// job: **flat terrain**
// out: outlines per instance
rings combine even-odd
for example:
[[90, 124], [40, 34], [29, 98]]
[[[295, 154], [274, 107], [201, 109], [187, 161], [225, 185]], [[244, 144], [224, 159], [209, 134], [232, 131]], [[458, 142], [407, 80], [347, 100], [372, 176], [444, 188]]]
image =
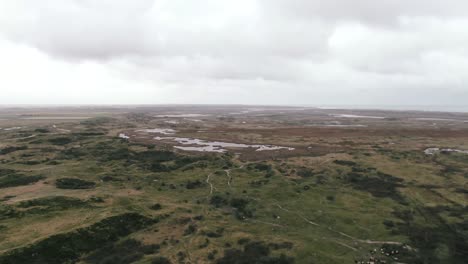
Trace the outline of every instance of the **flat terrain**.
[[468, 256], [468, 113], [457, 113], [303, 108], [296, 107], [208, 106], [174, 106], [13, 108], [0, 108], [0, 263], [286, 263], [466, 263]]

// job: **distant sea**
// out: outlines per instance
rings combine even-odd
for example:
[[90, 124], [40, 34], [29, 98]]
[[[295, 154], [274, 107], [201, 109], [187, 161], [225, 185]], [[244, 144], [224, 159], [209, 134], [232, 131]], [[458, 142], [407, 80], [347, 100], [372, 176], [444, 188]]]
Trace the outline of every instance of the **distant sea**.
[[435, 106], [427, 105], [417, 105], [413, 106], [409, 105], [308, 105], [308, 106], [321, 108], [324, 109], [354, 109], [359, 110], [357, 109], [370, 110], [384, 110], [407, 111], [421, 111], [442, 112], [464, 112], [464, 113], [468, 112], [468, 105], [433, 105]]

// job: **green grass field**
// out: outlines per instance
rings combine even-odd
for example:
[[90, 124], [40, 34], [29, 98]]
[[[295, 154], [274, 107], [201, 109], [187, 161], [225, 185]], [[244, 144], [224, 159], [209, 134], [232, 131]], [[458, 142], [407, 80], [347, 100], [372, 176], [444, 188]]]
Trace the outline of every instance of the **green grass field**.
[[[195, 153], [176, 151], [167, 146], [117, 138], [118, 132], [143, 125], [134, 119], [116, 118], [98, 118], [86, 121], [63, 124], [67, 131], [52, 129], [47, 125], [29, 126], [20, 130], [0, 132], [0, 263], [356, 263], [465, 263], [468, 258], [468, 218], [467, 201], [468, 155], [459, 153], [442, 153], [431, 156], [425, 155], [421, 148], [429, 139], [431, 145], [466, 145], [466, 138], [382, 137], [377, 140], [332, 138], [319, 139], [323, 145], [336, 145], [340, 141], [348, 141], [346, 147], [321, 155], [301, 154], [246, 160], [242, 154]], [[278, 145], [289, 145], [291, 138], [279, 135], [270, 135]], [[319, 140], [303, 137], [297, 145], [319, 144]], [[385, 143], [391, 139], [396, 145]]]

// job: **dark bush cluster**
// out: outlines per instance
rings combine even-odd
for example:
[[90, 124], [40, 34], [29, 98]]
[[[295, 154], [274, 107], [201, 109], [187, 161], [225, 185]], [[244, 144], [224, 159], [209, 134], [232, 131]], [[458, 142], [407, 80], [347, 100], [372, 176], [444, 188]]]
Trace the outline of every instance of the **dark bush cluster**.
[[68, 137], [56, 137], [58, 138], [53, 138], [49, 139], [49, 142], [54, 145], [66, 145], [72, 142], [73, 141], [72, 138]]
[[96, 184], [94, 182], [88, 181], [83, 180], [75, 178], [61, 178], [56, 180], [56, 187], [62, 189], [89, 189], [94, 188]]
[[184, 236], [190, 235], [195, 233], [197, 230], [197, 226], [195, 224], [192, 224], [188, 225], [186, 229], [184, 231]]
[[40, 180], [44, 179], [46, 177], [36, 175], [34, 176], [28, 176], [21, 174], [16, 171], [7, 169], [0, 169], [0, 188], [5, 188], [19, 186], [26, 185], [37, 182]]
[[371, 193], [373, 196], [381, 198], [386, 197], [393, 199], [401, 203], [405, 203], [404, 198], [398, 193], [397, 187], [402, 187], [403, 179], [390, 175], [377, 171], [369, 173], [360, 173], [352, 172], [346, 175], [345, 180], [353, 186], [353, 188]]
[[83, 228], [67, 233], [54, 235], [31, 245], [8, 252], [0, 257], [0, 263], [5, 264], [20, 264], [24, 263], [33, 264], [50, 264], [73, 263], [77, 262], [82, 255], [105, 247], [121, 238], [155, 223], [155, 220], [150, 219], [141, 215], [134, 213], [128, 213], [107, 218], [88, 227]]
[[159, 256], [152, 259], [151, 264], [171, 264], [170, 260], [164, 257], [160, 256]]
[[[393, 234], [405, 235], [410, 238], [411, 244], [417, 250], [410, 250], [403, 246], [398, 247], [399, 252], [398, 257], [401, 262], [410, 263], [466, 263], [466, 259], [468, 255], [468, 236], [465, 234], [468, 226], [468, 221], [460, 223], [449, 223], [442, 217], [438, 214], [462, 210], [466, 213], [466, 208], [450, 207], [420, 207], [416, 210], [409, 210], [395, 211], [394, 215], [404, 222], [386, 223], [387, 228], [391, 229]], [[387, 252], [395, 251], [393, 245], [386, 245], [381, 249]], [[421, 224], [416, 221], [417, 217], [423, 217], [429, 223]], [[445, 248], [445, 252], [441, 255], [438, 248]], [[463, 219], [462, 215], [459, 219]]]
[[12, 218], [17, 218], [22, 216], [24, 214], [22, 213], [11, 206], [9, 205], [0, 204], [0, 220], [2, 220]]
[[356, 166], [357, 164], [356, 162], [345, 160], [334, 160], [333, 162], [336, 164], [344, 166]]
[[290, 264], [294, 263], [294, 259], [283, 254], [279, 256], [271, 256], [271, 251], [269, 246], [262, 242], [250, 242], [244, 245], [243, 250], [235, 249], [228, 249], [224, 251], [224, 256], [216, 261], [217, 264]]
[[57, 159], [67, 160], [78, 159], [86, 155], [87, 153], [83, 149], [79, 148], [69, 148], [62, 151], [57, 155]]
[[45, 213], [53, 211], [60, 211], [69, 209], [74, 208], [81, 208], [89, 206], [88, 202], [81, 200], [77, 198], [62, 196], [56, 196], [52, 197], [47, 197], [24, 201], [20, 202], [17, 206], [18, 208], [27, 209], [22, 211], [23, 214], [38, 214]]
[[298, 169], [296, 173], [299, 176], [305, 178], [309, 178], [315, 175], [314, 174], [314, 173], [312, 169], [304, 167], [302, 167]]
[[217, 238], [222, 237], [224, 232], [224, 228], [218, 228], [214, 231], [203, 231], [200, 233], [210, 238]]
[[248, 207], [249, 201], [245, 199], [241, 198], [232, 198], [230, 202], [231, 208], [232, 206], [235, 210], [235, 217], [241, 220], [253, 217], [253, 213]]
[[141, 259], [145, 255], [158, 253], [160, 246], [158, 245], [143, 245], [140, 241], [133, 239], [127, 239], [120, 243], [112, 244], [107, 245], [98, 250], [94, 252], [86, 258], [86, 261], [90, 263], [103, 264], [123, 264], [132, 263]]
[[195, 181], [188, 180], [190, 181], [187, 181], [186, 185], [185, 185], [187, 189], [193, 189], [203, 187], [204, 183], [199, 180], [193, 180]]
[[223, 197], [219, 195], [213, 195], [210, 199], [210, 204], [216, 207], [217, 208], [224, 206], [228, 204], [228, 200]]
[[51, 131], [45, 128], [38, 128], [34, 130], [35, 132], [40, 133], [48, 133]]
[[0, 150], [0, 155], [4, 155], [17, 151], [21, 150], [25, 150], [29, 148], [26, 146], [11, 146], [1, 149]]
[[157, 204], [152, 204], [154, 205], [150, 206], [150, 209], [157, 211], [157, 210], [161, 210], [162, 209], [162, 205], [158, 203], [155, 203]]
[[244, 219], [253, 217], [253, 213], [252, 209], [249, 208], [249, 202], [247, 199], [241, 198], [235, 198], [227, 199], [219, 195], [213, 195], [210, 200], [210, 204], [216, 207], [216, 208], [228, 206], [232, 208], [235, 216], [240, 220], [244, 220]]

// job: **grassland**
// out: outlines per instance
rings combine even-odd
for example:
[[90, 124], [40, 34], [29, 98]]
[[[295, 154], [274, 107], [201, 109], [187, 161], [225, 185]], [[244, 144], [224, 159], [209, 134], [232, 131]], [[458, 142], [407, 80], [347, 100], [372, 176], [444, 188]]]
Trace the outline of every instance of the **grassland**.
[[[432, 121], [413, 121], [424, 113], [381, 112], [353, 113], [370, 116], [387, 115], [386, 119], [339, 119], [340, 125], [362, 125], [366, 127], [331, 127], [334, 111], [324, 114], [322, 110], [267, 109], [236, 114], [244, 109], [209, 107], [194, 110], [207, 116], [192, 118], [160, 117], [164, 114], [194, 113], [191, 107], [168, 108], [153, 109], [81, 109], [3, 110], [0, 134], [0, 263], [283, 263], [465, 263], [468, 258], [468, 154], [449, 152], [426, 155], [424, 149], [432, 147], [468, 149], [468, 124], [461, 122], [433, 125]], [[187, 152], [174, 149], [174, 142], [154, 140], [155, 136], [163, 135], [138, 132], [142, 128], [171, 128], [177, 131], [177, 136], [216, 141], [287, 146], [295, 150], [256, 151], [252, 149], [229, 149], [225, 153]], [[447, 114], [449, 118], [468, 119], [463, 114]], [[118, 137], [123, 132], [129, 139]]]

